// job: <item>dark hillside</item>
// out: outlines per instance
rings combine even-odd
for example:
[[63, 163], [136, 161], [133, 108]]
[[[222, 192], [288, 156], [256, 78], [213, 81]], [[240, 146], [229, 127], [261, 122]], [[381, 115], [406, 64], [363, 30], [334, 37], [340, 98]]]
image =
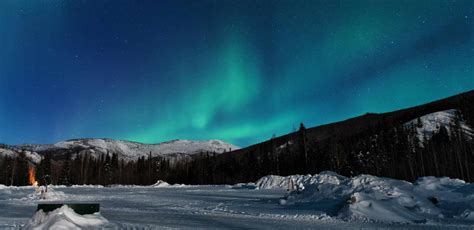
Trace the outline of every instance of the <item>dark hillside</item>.
[[[415, 107], [382, 114], [375, 114], [371, 113], [339, 122], [306, 129], [302, 126], [299, 131], [275, 138], [249, 147], [219, 155], [210, 162], [204, 158], [182, 167], [191, 168], [197, 171], [188, 174], [188, 183], [200, 183], [203, 179], [205, 183], [231, 183], [253, 181], [265, 175], [272, 174], [284, 175], [295, 174], [317, 173], [324, 170], [331, 170], [348, 176], [364, 173], [403, 179], [412, 181], [420, 176], [432, 175], [439, 176], [449, 176], [471, 181], [474, 177], [468, 173], [474, 170], [473, 141], [457, 130], [455, 135], [447, 136], [442, 130], [422, 147], [415, 141], [414, 129], [404, 126], [405, 123], [434, 112], [456, 109], [460, 114], [456, 118], [467, 123], [470, 127], [474, 127], [474, 90], [465, 93]], [[199, 181], [193, 181], [199, 177]], [[213, 166], [203, 166], [209, 164]]]

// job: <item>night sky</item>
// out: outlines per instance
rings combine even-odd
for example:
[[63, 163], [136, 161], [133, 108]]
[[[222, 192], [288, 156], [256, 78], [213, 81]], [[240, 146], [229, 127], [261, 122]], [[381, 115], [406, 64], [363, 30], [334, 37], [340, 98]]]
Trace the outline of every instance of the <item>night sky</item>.
[[315, 0], [253, 1], [243, 0], [190, 1], [20, 0], [1, 0], [0, 5], [0, 143], [52, 143], [70, 138], [101, 137], [153, 143], [175, 139], [221, 139], [237, 145], [244, 146], [268, 139], [273, 135], [287, 134], [302, 121], [308, 127], [336, 121], [371, 112], [385, 112], [416, 105], [474, 89], [474, 1], [445, 1], [429, 0], [319, 1]]

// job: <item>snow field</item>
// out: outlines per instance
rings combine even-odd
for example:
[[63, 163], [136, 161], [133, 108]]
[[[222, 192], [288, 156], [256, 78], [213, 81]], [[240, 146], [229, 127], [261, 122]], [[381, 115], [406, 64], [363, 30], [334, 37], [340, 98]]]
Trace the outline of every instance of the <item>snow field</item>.
[[[177, 228], [182, 229], [227, 229], [231, 228], [272, 229], [317, 229], [392, 228], [415, 229], [471, 229], [474, 224], [474, 194], [473, 185], [457, 179], [428, 177], [424, 177], [413, 183], [397, 180], [366, 175], [348, 178], [329, 171], [315, 175], [272, 176], [265, 176], [255, 183], [245, 183], [234, 185], [170, 185], [162, 180], [151, 186], [123, 186], [119, 185], [110, 187], [83, 185], [67, 187], [63, 186], [49, 186], [48, 189], [53, 193], [44, 200], [37, 197], [34, 186], [18, 187], [0, 186], [0, 229], [6, 229], [66, 227], [76, 228], [151, 229]], [[100, 203], [101, 213], [90, 216], [77, 216], [65, 207], [50, 213], [35, 213], [36, 205], [43, 202]], [[286, 192], [288, 184], [297, 184], [300, 191]]]

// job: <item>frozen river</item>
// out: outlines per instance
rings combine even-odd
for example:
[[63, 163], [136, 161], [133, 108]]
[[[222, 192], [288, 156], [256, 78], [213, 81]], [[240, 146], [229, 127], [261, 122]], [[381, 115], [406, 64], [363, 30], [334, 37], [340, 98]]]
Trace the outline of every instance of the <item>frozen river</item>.
[[[311, 228], [326, 229], [381, 228], [401, 228], [443, 229], [449, 226], [425, 225], [388, 224], [355, 222], [348, 222], [322, 215], [310, 207], [281, 206], [278, 200], [284, 195], [285, 191], [279, 190], [266, 190], [234, 189], [229, 186], [193, 186], [188, 187], [153, 188], [149, 187], [110, 187], [106, 188], [94, 187], [56, 187], [55, 190], [59, 195], [54, 202], [95, 202], [100, 203], [102, 216], [106, 218], [110, 224], [104, 227], [123, 229], [129, 228], [148, 229], [165, 229], [169, 228], [190, 229], [202, 228], [243, 229], [307, 229]], [[38, 201], [31, 196], [35, 191], [32, 187], [9, 187], [0, 189], [0, 229], [21, 228], [34, 214]], [[450, 226], [451, 228], [466, 229], [473, 229], [468, 226]]]

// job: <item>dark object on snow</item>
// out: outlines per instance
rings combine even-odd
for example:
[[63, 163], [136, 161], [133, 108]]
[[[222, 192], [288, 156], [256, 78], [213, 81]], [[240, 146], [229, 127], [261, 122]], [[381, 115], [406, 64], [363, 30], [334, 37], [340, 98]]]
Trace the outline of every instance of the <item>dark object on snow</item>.
[[56, 204], [38, 204], [37, 209], [37, 211], [42, 210], [44, 211], [42, 212], [49, 212], [62, 207], [62, 206], [66, 205], [70, 208], [74, 210], [77, 214], [83, 215], [88, 214], [92, 214], [100, 211], [100, 204], [94, 203], [84, 204], [80, 203], [72, 204], [65, 203], [65, 204], [58, 203]]
[[437, 203], [438, 205], [439, 200], [435, 197], [428, 197], [428, 200], [432, 203], [436, 205]]

